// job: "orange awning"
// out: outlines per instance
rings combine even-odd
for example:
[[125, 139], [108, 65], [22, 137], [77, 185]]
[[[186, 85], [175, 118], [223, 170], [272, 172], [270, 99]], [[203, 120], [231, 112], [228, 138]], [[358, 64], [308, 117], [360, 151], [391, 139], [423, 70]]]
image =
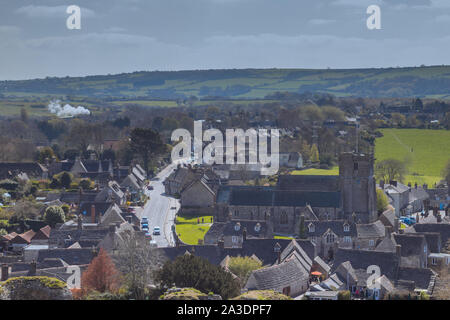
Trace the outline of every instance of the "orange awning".
[[322, 273], [317, 271], [311, 272], [312, 275], [318, 276], [322, 275]]

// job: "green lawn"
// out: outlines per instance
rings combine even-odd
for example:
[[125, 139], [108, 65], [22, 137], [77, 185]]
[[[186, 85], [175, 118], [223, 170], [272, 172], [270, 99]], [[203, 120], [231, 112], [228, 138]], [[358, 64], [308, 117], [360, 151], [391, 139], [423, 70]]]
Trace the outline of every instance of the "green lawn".
[[[198, 245], [198, 240], [202, 240], [209, 229], [211, 225], [212, 216], [202, 216], [190, 216], [189, 217], [177, 216], [176, 231], [182, 241], [187, 244], [192, 245]], [[202, 223], [202, 218], [204, 219], [204, 223]], [[198, 218], [201, 223], [198, 224]]]
[[411, 164], [408, 169], [410, 173], [405, 177], [404, 184], [409, 182], [421, 184], [426, 183], [431, 187], [442, 179], [441, 175], [446, 163], [450, 158], [450, 131], [444, 130], [404, 129], [381, 129], [384, 136], [376, 140], [375, 159], [380, 160], [391, 158], [402, 160], [408, 159]]
[[298, 170], [292, 171], [291, 175], [339, 175], [339, 168], [340, 167], [336, 166], [331, 169], [328, 170], [324, 169], [313, 169], [315, 168], [303, 170]]

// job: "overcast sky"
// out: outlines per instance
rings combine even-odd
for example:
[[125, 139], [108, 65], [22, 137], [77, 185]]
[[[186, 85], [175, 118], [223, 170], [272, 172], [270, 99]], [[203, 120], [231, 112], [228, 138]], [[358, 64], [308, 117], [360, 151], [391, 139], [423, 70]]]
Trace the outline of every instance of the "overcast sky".
[[[450, 0], [73, 0], [69, 1], [59, 0], [0, 0], [0, 80], [26, 79], [50, 76], [76, 76], [139, 71], [238, 68], [348, 68], [432, 65], [450, 64]], [[381, 30], [368, 30], [366, 26], [366, 9], [371, 3], [381, 6]], [[82, 14], [81, 30], [68, 30], [66, 7], [73, 4], [80, 6]]]

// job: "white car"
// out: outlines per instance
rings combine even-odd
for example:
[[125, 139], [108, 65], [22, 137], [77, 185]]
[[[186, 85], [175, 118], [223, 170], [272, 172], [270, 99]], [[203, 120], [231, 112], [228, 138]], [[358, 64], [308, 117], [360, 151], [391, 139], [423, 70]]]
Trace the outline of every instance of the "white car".
[[160, 227], [159, 226], [155, 226], [153, 230], [153, 234], [156, 235], [160, 235]]

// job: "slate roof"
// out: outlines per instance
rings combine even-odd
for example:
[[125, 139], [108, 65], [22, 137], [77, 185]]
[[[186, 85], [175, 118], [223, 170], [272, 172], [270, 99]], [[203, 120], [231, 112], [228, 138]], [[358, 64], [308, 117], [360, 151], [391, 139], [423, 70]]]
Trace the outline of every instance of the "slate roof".
[[65, 262], [70, 265], [85, 265], [89, 264], [94, 257], [94, 251], [90, 248], [75, 249], [57, 248], [57, 249], [40, 250], [38, 253], [37, 261], [42, 263], [45, 259], [50, 258], [60, 258]]
[[303, 190], [323, 192], [335, 192], [339, 190], [339, 176], [335, 176], [303, 175], [280, 175], [278, 178], [278, 183], [277, 185], [280, 190]]
[[377, 238], [384, 237], [385, 235], [385, 227], [381, 221], [377, 220], [378, 221], [368, 224], [357, 224], [357, 234], [358, 238]]
[[30, 179], [35, 178], [42, 178], [43, 174], [49, 170], [37, 162], [0, 162], [0, 179], [4, 179], [13, 178], [21, 173], [26, 173]]
[[82, 202], [79, 209], [79, 213], [83, 214], [84, 216], [84, 212], [86, 212], [85, 216], [90, 218], [91, 214], [91, 209], [94, 204], [95, 208], [96, 216], [100, 216], [99, 215], [103, 216], [108, 209], [115, 203], [111, 202], [107, 202], [89, 201], [85, 201], [87, 202]]
[[102, 240], [106, 236], [109, 231], [109, 228], [97, 228], [95, 229], [84, 229], [80, 230], [76, 229], [68, 230], [62, 230], [52, 229], [50, 233], [49, 245], [59, 246], [58, 245], [68, 246], [78, 241], [81, 245], [83, 241], [87, 241], [98, 242]]
[[417, 200], [421, 200], [421, 201], [425, 200], [429, 198], [429, 194], [426, 191], [426, 190], [421, 187], [416, 187], [418, 188], [411, 188], [410, 190], [409, 197], [409, 201], [411, 202]]
[[379, 220], [386, 226], [395, 227], [395, 219], [396, 217], [394, 208], [391, 206], [381, 214]]
[[385, 274], [389, 279], [395, 279], [397, 270], [399, 265], [399, 257], [395, 253], [371, 251], [367, 250], [359, 250], [339, 248], [335, 252], [332, 270], [333, 272], [342, 262], [350, 261], [354, 269], [363, 269], [367, 270], [367, 267], [371, 265], [378, 265], [380, 268], [381, 274]]
[[436, 232], [440, 233], [441, 237], [442, 244], [445, 244], [448, 240], [450, 236], [450, 224], [442, 223], [431, 223], [433, 224], [425, 223], [414, 224], [414, 228], [416, 232]]
[[283, 263], [256, 270], [252, 272], [245, 286], [246, 289], [251, 290], [278, 290], [292, 285], [292, 284], [309, 278], [309, 272], [304, 269], [297, 260], [291, 259]]
[[423, 245], [427, 243], [423, 235], [412, 233], [408, 233], [406, 234], [392, 234], [396, 244], [401, 245], [401, 253], [402, 257], [421, 255], [423, 251]]
[[304, 207], [309, 204], [312, 207], [333, 207], [337, 208], [341, 206], [341, 197], [340, 192], [324, 192], [302, 191], [289, 191], [277, 190], [272, 187], [248, 186], [230, 186], [225, 189], [221, 187], [220, 189], [223, 190], [218, 198], [219, 202], [224, 202], [236, 206], [273, 206]]
[[[245, 228], [247, 234], [247, 239], [254, 238], [266, 238], [268, 230], [266, 222], [261, 221], [261, 222], [256, 221], [242, 220], [238, 221], [234, 220], [226, 223], [223, 233], [224, 236], [242, 236]], [[259, 223], [260, 230], [256, 232], [255, 228]], [[240, 226], [239, 231], [235, 228], [238, 222]]]
[[398, 273], [398, 280], [409, 281], [413, 281], [415, 284], [416, 288], [421, 289], [428, 289], [429, 284], [431, 279], [431, 276], [434, 274], [432, 270], [427, 268], [426, 269], [418, 268], [414, 268], [400, 267]]
[[[347, 236], [356, 237], [357, 233], [357, 225], [352, 222], [348, 222], [344, 220], [329, 220], [327, 221], [305, 221], [306, 231], [308, 236], [321, 236], [326, 233], [329, 229], [334, 232], [337, 236], [342, 237]], [[344, 227], [345, 223], [349, 225], [349, 231], [344, 231]], [[314, 231], [312, 232], [309, 231], [309, 226], [314, 225]]]
[[396, 252], [396, 243], [390, 236], [389, 238], [385, 238], [376, 246], [375, 251], [386, 252]]
[[[275, 244], [280, 243], [282, 252], [292, 240], [282, 239], [249, 239], [244, 241], [241, 248], [227, 248], [221, 249], [216, 245], [199, 245], [193, 246], [185, 245], [177, 247], [159, 248], [160, 253], [168, 259], [172, 260], [181, 255], [185, 254], [187, 250], [197, 256], [207, 259], [211, 264], [219, 265], [228, 254], [230, 257], [243, 256], [250, 256], [254, 255], [263, 262], [264, 265], [271, 265], [277, 261], [278, 255], [274, 250]], [[314, 247], [309, 240], [300, 242], [302, 246], [308, 254], [314, 254]]]

